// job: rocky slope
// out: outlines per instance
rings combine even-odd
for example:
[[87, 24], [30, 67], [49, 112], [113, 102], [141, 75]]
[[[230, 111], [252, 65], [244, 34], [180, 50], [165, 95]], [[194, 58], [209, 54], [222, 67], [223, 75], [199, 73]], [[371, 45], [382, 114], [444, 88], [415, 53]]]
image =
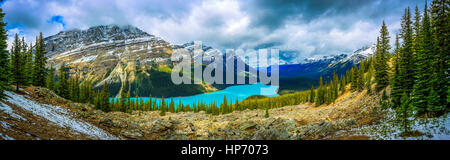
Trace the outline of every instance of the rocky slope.
[[365, 92], [357, 93], [347, 93], [339, 99], [334, 105], [314, 107], [308, 104], [273, 109], [269, 110], [270, 117], [266, 119], [264, 110], [254, 110], [236, 111], [230, 114], [215, 116], [202, 113], [195, 113], [191, 112], [174, 114], [169, 112], [164, 116], [160, 116], [158, 111], [129, 113], [115, 112], [106, 113], [93, 109], [92, 105], [73, 103], [61, 98], [45, 88], [30, 87], [22, 90], [21, 94], [7, 92], [7, 100], [1, 101], [0, 116], [0, 139], [115, 139], [119, 138], [128, 139], [248, 139], [321, 139], [326, 138], [338, 131], [345, 129], [349, 129], [377, 121], [380, 117], [381, 113], [377, 104], [376, 96], [367, 97]]
[[212, 116], [202, 113], [181, 113], [173, 114], [169, 113], [162, 117], [158, 115], [158, 112], [135, 112], [131, 114], [117, 113], [109, 113], [101, 117], [100, 123], [105, 126], [116, 128], [112, 132], [117, 133], [127, 138], [134, 139], [209, 139], [216, 140], [220, 139], [237, 140], [245, 139], [264, 140], [278, 140], [320, 139], [327, 138], [338, 131], [354, 128], [366, 124], [370, 124], [378, 120], [381, 116], [381, 112], [374, 97], [369, 98], [363, 95], [366, 93], [349, 93], [339, 102], [329, 106], [314, 107], [308, 104], [274, 109], [269, 110], [270, 117], [266, 119], [264, 110], [254, 110], [236, 111], [230, 114], [216, 116]]
[[102, 129], [92, 124], [85, 120], [80, 119], [79, 115], [62, 106], [54, 105], [50, 103], [46, 104], [33, 100], [33, 96], [40, 97], [51, 100], [55, 103], [60, 104], [66, 104], [70, 102], [64, 99], [63, 99], [43, 88], [28, 88], [24, 90], [21, 90], [20, 94], [12, 92], [5, 91], [6, 98], [4, 101], [0, 101], [0, 139], [9, 140], [19, 139], [22, 140], [34, 140], [71, 139], [97, 139], [106, 140], [119, 139], [119, 138]]

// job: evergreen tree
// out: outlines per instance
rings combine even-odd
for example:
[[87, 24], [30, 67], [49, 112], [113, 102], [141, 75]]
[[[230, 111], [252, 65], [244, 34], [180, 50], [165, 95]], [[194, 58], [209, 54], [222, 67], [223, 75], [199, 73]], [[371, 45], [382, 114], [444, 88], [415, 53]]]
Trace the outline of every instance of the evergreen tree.
[[109, 112], [110, 111], [109, 104], [110, 100], [109, 99], [110, 94], [109, 89], [108, 83], [106, 81], [103, 86], [103, 88], [101, 92], [100, 91], [100, 95], [99, 97], [101, 98], [99, 104], [100, 102], [100, 109], [105, 112]]
[[403, 129], [403, 133], [408, 133], [410, 130], [410, 122], [409, 117], [411, 116], [411, 112], [410, 101], [409, 97], [406, 92], [402, 94], [401, 100], [401, 104], [396, 110], [398, 121], [400, 122]]
[[323, 85], [323, 80], [321, 76], [319, 82], [319, 87], [317, 93], [318, 91], [317, 98], [315, 101], [316, 106], [320, 106], [320, 105], [324, 104], [325, 100], [325, 89]]
[[182, 111], [186, 110], [184, 109], [184, 105], [182, 103], [181, 99], [179, 99], [177, 110]]
[[370, 94], [372, 93], [372, 87], [371, 89], [372, 84], [372, 80], [371, 82], [373, 71], [373, 65], [371, 65], [368, 70], [367, 77], [366, 75], [365, 88], [367, 89], [367, 93]]
[[383, 101], [388, 100], [388, 98], [386, 90], [383, 90], [381, 100]]
[[58, 78], [57, 86], [58, 90], [58, 94], [62, 97], [68, 99], [70, 98], [69, 91], [69, 86], [67, 80], [67, 74], [65, 70], [64, 64], [63, 63], [60, 67], [59, 72], [60, 72]]
[[334, 97], [336, 97], [333, 99], [337, 99], [339, 95], [339, 80], [337, 75], [336, 74], [335, 84], [333, 85], [335, 85], [334, 90], [334, 95], [335, 93]]
[[41, 32], [38, 40], [36, 44], [35, 54], [34, 59], [34, 71], [33, 84], [36, 86], [45, 86], [45, 67], [46, 63], [45, 50], [44, 42], [42, 32]]
[[153, 110], [158, 110], [159, 109], [156, 102], [158, 101], [154, 100], [152, 102]]
[[346, 80], [346, 76], [342, 75], [340, 76], [342, 77], [341, 80], [340, 89], [342, 94], [345, 93], [346, 89], [346, 83], [347, 85]]
[[165, 109], [160, 109], [160, 111], [159, 115], [161, 116], [165, 116], [166, 114], [166, 113]]
[[389, 44], [389, 40], [390, 38], [388, 30], [384, 21], [383, 20], [382, 25], [380, 32], [380, 36], [377, 40], [376, 62], [375, 80], [377, 83], [376, 87], [375, 87], [377, 91], [379, 91], [384, 88], [389, 84], [389, 80], [388, 73], [389, 68], [387, 64], [387, 56], [391, 47]]
[[449, 10], [450, 6], [450, 0], [435, 0], [432, 2], [431, 13], [432, 29], [435, 41], [434, 45], [435, 47], [434, 49], [433, 62], [435, 62], [433, 66], [434, 73], [432, 79], [433, 87], [440, 97], [440, 104], [448, 107], [447, 95], [448, 91], [448, 85], [450, 82], [448, 73], [450, 72], [449, 60], [450, 56], [449, 52], [450, 50], [450, 43], [449, 45], [450, 37], [450, 14]]
[[18, 34], [15, 34], [15, 38], [13, 44], [12, 52], [11, 57], [12, 67], [13, 81], [16, 86], [16, 91], [18, 91], [20, 86], [24, 84], [25, 82], [23, 68], [24, 67], [23, 65], [24, 63], [22, 53], [22, 47], [21, 42], [19, 39]]
[[265, 113], [265, 118], [268, 118], [269, 116], [269, 112], [267, 107]]
[[175, 113], [175, 105], [172, 97], [169, 104], [169, 112], [174, 113]]
[[364, 72], [363, 70], [364, 66], [361, 66], [357, 74], [358, 74], [357, 84], [357, 88], [360, 92], [363, 88], [364, 86]]
[[54, 80], [54, 69], [52, 64], [47, 75], [47, 83], [46, 87], [51, 90], [54, 90], [54, 85], [55, 87]]
[[391, 98], [392, 106], [394, 107], [398, 107], [400, 104], [400, 102], [402, 94], [402, 87], [400, 78], [399, 63], [400, 49], [399, 37], [397, 34], [396, 38], [396, 42], [395, 45], [393, 62], [394, 64], [394, 75], [391, 84]]
[[160, 108], [162, 110], [167, 111], [166, 103], [164, 97], [162, 97]]
[[405, 10], [405, 13], [402, 19], [401, 38], [403, 39], [403, 43], [398, 58], [399, 68], [399, 72], [398, 77], [400, 81], [399, 84], [401, 85], [400, 89], [402, 94], [404, 92], [408, 95], [410, 95], [413, 88], [415, 78], [414, 77], [414, 65], [413, 61], [414, 57], [413, 50], [413, 36], [411, 24], [412, 24], [411, 19], [410, 9], [409, 8]]
[[419, 48], [420, 43], [419, 40], [421, 29], [422, 22], [421, 21], [422, 18], [418, 7], [416, 4], [415, 10], [415, 14], [413, 26], [413, 38], [414, 48], [414, 52], [417, 53], [420, 47]]
[[309, 101], [310, 103], [314, 103], [315, 95], [315, 91], [314, 86], [312, 86], [310, 92], [310, 97]]
[[420, 31], [417, 31], [417, 41], [415, 65], [416, 68], [415, 77], [416, 80], [414, 84], [412, 96], [412, 102], [414, 106], [418, 111], [420, 113], [426, 112], [427, 104], [427, 99], [429, 92], [430, 94], [430, 89], [429, 89], [432, 84], [430, 80], [432, 78], [432, 74], [433, 70], [430, 66], [432, 66], [432, 55], [434, 51], [433, 44], [430, 22], [427, 9], [427, 4], [425, 4], [424, 14]]
[[241, 110], [239, 104], [238, 98], [236, 98], [235, 104], [234, 104], [236, 109], [239, 110]]
[[440, 97], [436, 91], [432, 88], [429, 95], [428, 94], [427, 101], [429, 103], [425, 103], [427, 104], [427, 110], [431, 112], [428, 114], [434, 114], [439, 112], [443, 110], [445, 107], [440, 104]]
[[224, 95], [223, 100], [222, 106], [223, 108], [223, 114], [230, 113], [230, 111], [228, 107], [228, 103], [227, 100], [226, 95]]
[[[24, 57], [24, 71], [25, 85], [32, 85], [33, 77], [33, 54], [32, 56], [33, 46], [31, 42], [29, 49], [28, 50], [24, 50], [24, 54], [25, 52], [23, 59]], [[24, 39], [23, 42], [25, 45]]]
[[78, 77], [73, 77], [75, 78], [71, 78], [69, 82], [69, 87], [70, 99], [75, 102], [79, 102], [80, 100], [80, 93], [79, 82]]
[[358, 69], [356, 65], [356, 63], [353, 68], [351, 70], [352, 77], [351, 82], [351, 90], [354, 91], [358, 88], [358, 82], [357, 84], [358, 78]]
[[2, 99], [4, 98], [3, 91], [9, 88], [8, 86], [9, 78], [9, 57], [7, 49], [7, 31], [5, 30], [6, 24], [3, 20], [3, 19], [5, 15], [2, 10], [2, 8], [0, 8], [0, 99]]

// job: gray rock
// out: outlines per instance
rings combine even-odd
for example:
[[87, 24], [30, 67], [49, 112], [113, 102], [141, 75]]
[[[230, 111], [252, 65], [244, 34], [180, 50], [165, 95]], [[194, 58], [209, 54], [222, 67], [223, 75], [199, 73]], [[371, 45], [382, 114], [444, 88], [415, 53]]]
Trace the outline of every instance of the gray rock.
[[152, 123], [152, 127], [151, 127], [150, 131], [154, 133], [162, 132], [170, 129], [173, 127], [173, 124], [165, 120], [164, 120], [161, 119], [157, 120]]
[[139, 139], [143, 137], [142, 133], [141, 133], [137, 130], [127, 130], [123, 132], [122, 131], [121, 135], [126, 136], [124, 137], [135, 139]]
[[104, 118], [101, 118], [100, 123], [101, 124], [109, 127], [113, 126], [113, 122], [110, 118], [106, 117], [102, 117]]
[[240, 125], [240, 130], [246, 130], [253, 129], [258, 125], [253, 121], [247, 121], [243, 123]]

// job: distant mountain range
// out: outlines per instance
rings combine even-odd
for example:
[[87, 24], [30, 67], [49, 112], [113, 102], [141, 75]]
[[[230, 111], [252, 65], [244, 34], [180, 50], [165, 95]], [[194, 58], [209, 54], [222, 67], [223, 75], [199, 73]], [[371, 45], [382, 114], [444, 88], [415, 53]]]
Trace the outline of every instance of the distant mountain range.
[[[343, 54], [328, 56], [324, 56], [320, 58], [310, 58], [304, 59], [303, 63], [295, 64], [287, 64], [279, 66], [280, 70], [280, 77], [284, 78], [301, 77], [306, 77], [316, 79], [321, 76], [326, 77], [332, 76], [334, 72], [337, 74], [342, 74], [356, 64], [359, 64], [361, 59], [365, 59], [375, 54], [375, 45], [365, 47], [361, 48], [350, 54]], [[271, 67], [268, 67], [269, 72]]]
[[[68, 68], [70, 77], [78, 76], [82, 81], [92, 82], [95, 88], [101, 88], [107, 81], [112, 96], [119, 96], [121, 91], [130, 92], [131, 96], [142, 96], [146, 97], [150, 95], [159, 97], [184, 96], [219, 90], [230, 85], [212, 85], [204, 83], [197, 85], [174, 85], [170, 78], [171, 70], [176, 62], [172, 62], [170, 58], [173, 52], [177, 49], [186, 49], [189, 54], [193, 55], [194, 43], [192, 42], [180, 45], [174, 45], [158, 37], [149, 34], [133, 26], [128, 25], [124, 26], [112, 25], [101, 25], [92, 27], [86, 30], [73, 30], [63, 31], [55, 35], [47, 37], [44, 40], [46, 47], [48, 62], [48, 67], [52, 66], [57, 69], [63, 64]], [[303, 63], [281, 65], [280, 70], [281, 82], [287, 84], [280, 84], [287, 86], [295, 86], [298, 77], [306, 77], [301, 79], [309, 81], [306, 83], [302, 83], [301, 89], [309, 87], [316, 78], [322, 75], [329, 75], [334, 72], [341, 73], [355, 64], [358, 63], [360, 58], [366, 58], [374, 54], [374, 46], [369, 46], [359, 50], [350, 55], [343, 54], [339, 55], [313, 59], [305, 59]], [[216, 57], [222, 55], [220, 51], [212, 47], [203, 45], [202, 47], [203, 55], [207, 55]], [[246, 64], [247, 72], [241, 73], [235, 73], [235, 75], [253, 76], [247, 70], [257, 70]], [[201, 60], [206, 64], [211, 63], [198, 57], [194, 57], [195, 61]], [[279, 87], [288, 89], [291, 87]], [[239, 58], [234, 61], [240, 61]]]

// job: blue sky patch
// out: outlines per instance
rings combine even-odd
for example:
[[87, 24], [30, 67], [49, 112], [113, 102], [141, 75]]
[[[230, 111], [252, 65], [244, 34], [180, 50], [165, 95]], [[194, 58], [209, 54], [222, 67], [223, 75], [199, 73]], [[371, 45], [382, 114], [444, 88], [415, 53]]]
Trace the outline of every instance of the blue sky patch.
[[63, 25], [63, 28], [67, 28], [65, 27], [64, 18], [64, 17], [59, 15], [55, 16], [52, 16], [47, 22], [52, 24], [57, 23], [59, 23]]

